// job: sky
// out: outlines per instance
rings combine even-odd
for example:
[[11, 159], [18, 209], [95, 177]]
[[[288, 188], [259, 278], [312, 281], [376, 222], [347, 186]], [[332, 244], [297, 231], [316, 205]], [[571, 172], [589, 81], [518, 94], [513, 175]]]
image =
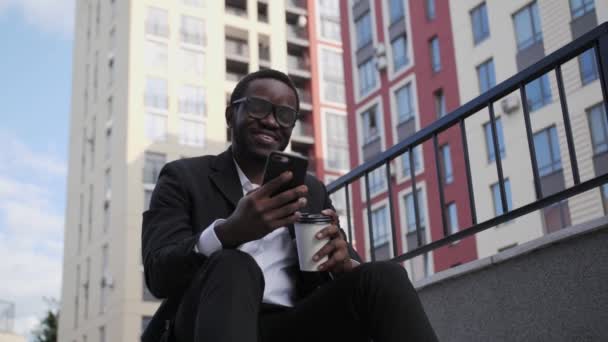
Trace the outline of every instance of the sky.
[[74, 0], [0, 0], [0, 40], [3, 44], [0, 56], [0, 168], [0, 294], [0, 300], [15, 302], [16, 308], [15, 332], [26, 335], [34, 328], [49, 306], [45, 298], [60, 299], [64, 220], [65, 213], [71, 86], [72, 43], [74, 12]]

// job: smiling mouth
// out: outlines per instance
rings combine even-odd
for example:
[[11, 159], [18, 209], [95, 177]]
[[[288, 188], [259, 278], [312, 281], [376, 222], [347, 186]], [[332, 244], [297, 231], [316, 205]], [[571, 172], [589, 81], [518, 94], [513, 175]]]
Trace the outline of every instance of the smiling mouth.
[[273, 143], [278, 142], [277, 138], [275, 136], [263, 133], [257, 133], [253, 135], [257, 140], [262, 142], [265, 143]]

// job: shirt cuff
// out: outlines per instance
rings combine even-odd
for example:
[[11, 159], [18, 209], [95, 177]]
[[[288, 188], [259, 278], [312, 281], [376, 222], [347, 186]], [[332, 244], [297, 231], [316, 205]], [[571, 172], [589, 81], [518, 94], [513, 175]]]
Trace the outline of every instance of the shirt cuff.
[[198, 242], [195, 246], [195, 252], [202, 254], [208, 257], [215, 252], [222, 249], [223, 247], [215, 232], [215, 228], [216, 224], [221, 223], [225, 221], [225, 219], [217, 219], [206, 228], [201, 234]]

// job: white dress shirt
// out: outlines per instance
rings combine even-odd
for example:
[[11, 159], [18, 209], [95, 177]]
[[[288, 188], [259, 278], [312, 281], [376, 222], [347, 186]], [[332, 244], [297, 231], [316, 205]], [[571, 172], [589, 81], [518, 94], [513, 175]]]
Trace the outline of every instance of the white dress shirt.
[[[295, 243], [286, 227], [281, 227], [268, 234], [263, 238], [240, 245], [238, 249], [251, 255], [255, 260], [263, 272], [265, 283], [263, 302], [287, 306], [293, 306], [295, 295], [295, 280], [289, 270], [298, 263]], [[225, 221], [225, 219], [218, 219], [202, 232], [195, 250], [199, 253], [207, 256], [223, 248], [214, 230], [216, 224]], [[243, 172], [234, 160], [244, 195], [260, 186], [252, 183]]]

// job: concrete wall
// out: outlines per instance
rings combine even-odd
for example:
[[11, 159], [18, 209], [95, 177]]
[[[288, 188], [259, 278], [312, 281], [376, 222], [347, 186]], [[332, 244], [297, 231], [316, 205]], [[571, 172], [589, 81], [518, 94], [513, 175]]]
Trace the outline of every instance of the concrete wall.
[[425, 282], [415, 283], [431, 321], [441, 341], [604, 341], [608, 335], [608, 262], [608, 219], [603, 218], [557, 232], [498, 254], [435, 275]]

